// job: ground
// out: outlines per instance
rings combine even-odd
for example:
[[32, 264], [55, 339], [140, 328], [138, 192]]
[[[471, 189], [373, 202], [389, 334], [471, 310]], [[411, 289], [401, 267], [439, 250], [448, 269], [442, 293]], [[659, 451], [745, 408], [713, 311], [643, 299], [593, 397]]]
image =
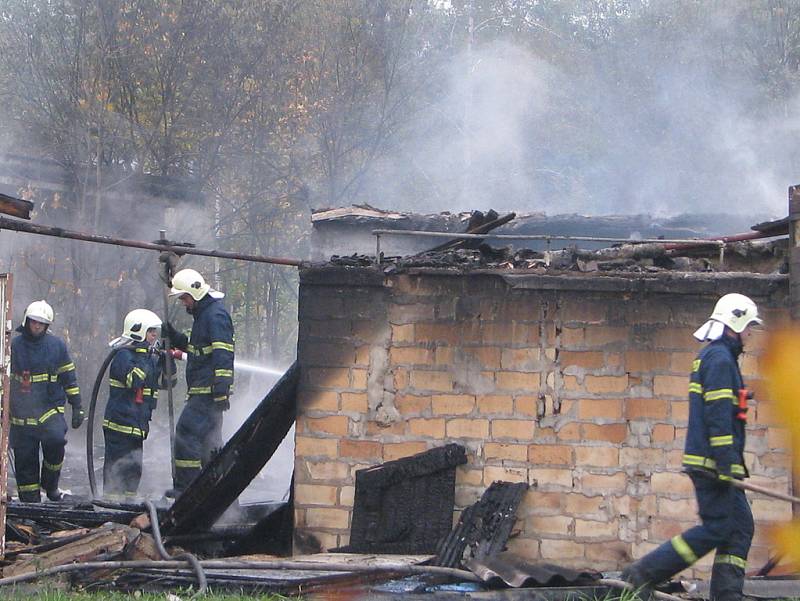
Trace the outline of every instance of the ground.
[[[192, 596], [192, 591], [177, 592], [169, 594], [163, 592], [159, 593], [145, 593], [95, 592], [91, 593], [85, 592], [68, 592], [57, 590], [37, 590], [30, 588], [25, 590], [19, 589], [14, 592], [9, 588], [2, 597], [5, 601], [119, 601], [188, 601]], [[251, 601], [256, 598], [262, 601], [300, 601], [299, 597], [287, 597], [279, 595], [261, 595], [210, 594], [201, 598], [205, 601]]]

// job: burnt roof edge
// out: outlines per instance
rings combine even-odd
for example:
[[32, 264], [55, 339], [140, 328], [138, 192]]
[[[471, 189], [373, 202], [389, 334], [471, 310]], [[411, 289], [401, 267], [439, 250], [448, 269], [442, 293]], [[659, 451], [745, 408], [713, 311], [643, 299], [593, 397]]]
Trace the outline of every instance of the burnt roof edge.
[[367, 267], [338, 266], [327, 264], [304, 264], [300, 270], [300, 285], [371, 287], [383, 287], [388, 278], [398, 275], [449, 277], [500, 277], [510, 288], [521, 289], [608, 292], [621, 292], [698, 295], [719, 295], [731, 292], [741, 292], [754, 297], [770, 297], [777, 293], [788, 293], [789, 276], [785, 274], [764, 274], [748, 272], [676, 272], [642, 273], [616, 272], [586, 274], [573, 272], [539, 273], [513, 273], [500, 269], [485, 269], [466, 271], [442, 268], [406, 268], [387, 274], [373, 266]]

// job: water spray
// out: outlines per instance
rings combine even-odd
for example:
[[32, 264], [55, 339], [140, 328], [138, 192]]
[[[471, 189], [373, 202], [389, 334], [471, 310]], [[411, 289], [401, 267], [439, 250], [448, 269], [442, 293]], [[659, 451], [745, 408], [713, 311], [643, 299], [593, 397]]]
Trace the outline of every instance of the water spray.
[[[234, 359], [234, 370], [237, 371], [257, 373], [267, 375], [281, 376], [285, 373], [286, 369], [278, 369], [257, 364], [253, 362]], [[175, 349], [171, 351], [173, 358], [182, 361], [186, 361], [187, 357], [186, 352]]]

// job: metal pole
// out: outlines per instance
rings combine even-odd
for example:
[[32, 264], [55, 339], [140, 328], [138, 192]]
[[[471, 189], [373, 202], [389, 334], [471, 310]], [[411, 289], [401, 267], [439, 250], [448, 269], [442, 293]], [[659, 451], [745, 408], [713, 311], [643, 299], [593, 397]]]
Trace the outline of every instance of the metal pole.
[[780, 500], [787, 501], [794, 504], [800, 504], [800, 498], [763, 487], [739, 480], [733, 480], [732, 485], [737, 488], [747, 491], [755, 492], [773, 498]]
[[78, 240], [161, 252], [170, 251], [180, 255], [186, 254], [283, 265], [298, 267], [302, 265], [303, 261], [295, 259], [255, 255], [249, 255], [225, 251], [202, 249], [190, 246], [174, 245], [163, 245], [154, 243], [123, 239], [67, 230], [61, 228], [41, 225], [0, 217], [0, 230], [4, 229], [20, 232]]
[[381, 252], [381, 238], [380, 234], [376, 234], [376, 251], [375, 262], [376, 266], [380, 266], [381, 260], [380, 256]]
[[744, 239], [748, 240], [780, 236], [780, 234], [770, 234], [759, 232], [708, 239], [638, 239], [586, 236], [577, 236], [546, 234], [497, 234], [485, 233], [477, 234], [407, 230], [374, 229], [371, 234], [379, 235], [438, 237], [456, 239], [480, 239], [515, 240], [537, 240], [548, 241], [553, 240], [606, 242], [636, 245], [641, 244], [663, 244], [667, 250], [690, 248], [700, 246], [716, 246], [720, 244]]
[[[790, 316], [793, 321], [800, 321], [800, 185], [788, 187], [789, 246], [789, 286]], [[794, 496], [800, 496], [800, 484], [798, 480], [800, 466], [792, 465], [792, 492]], [[793, 436], [792, 444], [795, 449], [800, 442], [796, 436]], [[798, 518], [798, 508], [793, 505], [792, 509], [793, 517]]]
[[0, 312], [2, 332], [2, 396], [0, 400], [0, 559], [5, 556], [6, 508], [9, 497], [7, 493], [8, 481], [9, 441], [10, 421], [10, 354], [12, 293], [12, 274], [5, 274], [0, 280], [3, 284], [3, 292], [0, 298]]
[[[173, 386], [173, 363], [168, 353], [164, 354], [164, 363], [166, 378], [166, 386], [168, 406], [169, 437], [171, 462], [171, 473], [174, 484], [175, 476], [175, 440]], [[171, 285], [172, 271], [169, 257], [165, 257], [163, 262], [165, 279], [163, 288], [164, 320], [165, 322], [169, 321], [169, 289]], [[171, 342], [165, 328], [162, 328], [163, 349], [168, 352], [171, 347]], [[166, 247], [167, 242], [165, 230], [159, 230], [159, 238]]]

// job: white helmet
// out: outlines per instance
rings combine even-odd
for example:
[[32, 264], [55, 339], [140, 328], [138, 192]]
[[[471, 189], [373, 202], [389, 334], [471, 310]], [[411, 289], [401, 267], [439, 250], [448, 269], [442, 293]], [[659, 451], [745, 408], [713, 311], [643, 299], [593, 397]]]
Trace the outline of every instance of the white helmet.
[[762, 320], [758, 315], [758, 309], [756, 305], [749, 297], [736, 293], [731, 293], [723, 296], [718, 300], [710, 317], [700, 328], [693, 333], [694, 337], [701, 341], [719, 339], [723, 334], [726, 326], [736, 333], [742, 333], [750, 324], [761, 324]]
[[731, 293], [723, 296], [718, 300], [710, 317], [710, 319], [720, 322], [727, 326], [736, 333], [741, 333], [751, 324], [762, 324], [762, 319], [759, 317], [757, 305], [748, 297], [744, 295], [736, 293]]
[[192, 269], [183, 269], [175, 274], [172, 279], [172, 286], [170, 292], [170, 296], [179, 296], [184, 294], [188, 294], [196, 301], [201, 300], [207, 293], [216, 298], [222, 298], [224, 294], [212, 289], [199, 272]]
[[22, 322], [24, 326], [27, 319], [30, 319], [47, 325], [51, 324], [54, 318], [54, 312], [51, 306], [44, 300], [36, 301], [29, 304], [24, 313]]
[[149, 310], [145, 309], [135, 309], [127, 314], [124, 320], [122, 338], [139, 342], [144, 341], [147, 331], [152, 328], [160, 328], [162, 324], [161, 320], [156, 314]]

